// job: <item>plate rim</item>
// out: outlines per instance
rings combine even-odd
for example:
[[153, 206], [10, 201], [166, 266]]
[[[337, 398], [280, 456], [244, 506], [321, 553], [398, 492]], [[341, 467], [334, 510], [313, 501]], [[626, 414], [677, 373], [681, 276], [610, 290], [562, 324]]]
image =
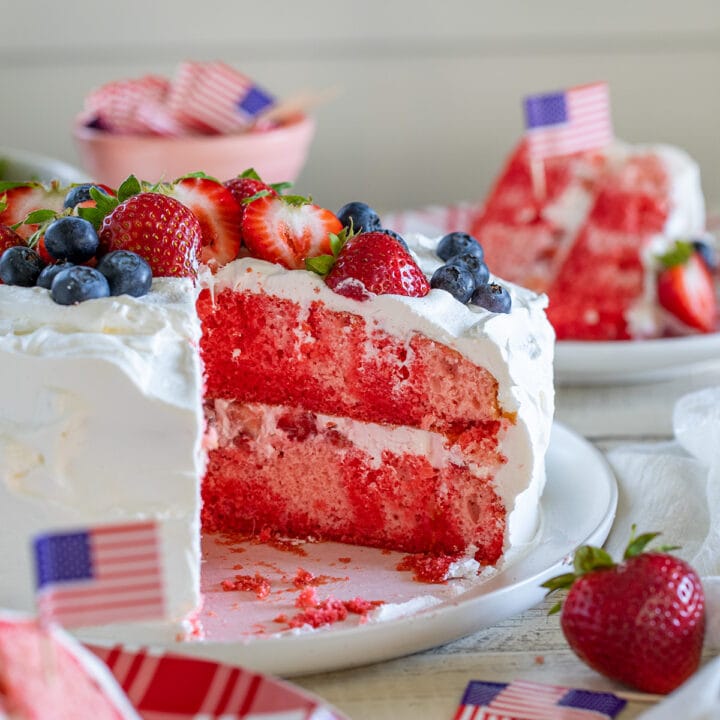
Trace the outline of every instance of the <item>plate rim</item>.
[[[488, 593], [483, 590], [484, 584], [466, 591], [453, 599], [411, 615], [347, 628], [336, 628], [328, 632], [304, 632], [230, 642], [198, 640], [164, 645], [182, 653], [250, 667], [258, 671], [289, 677], [341, 670], [400, 657], [448, 643], [501, 621], [540, 602], [546, 593], [540, 586], [541, 582], [557, 573], [569, 564], [575, 545], [532, 574]], [[552, 427], [550, 453], [554, 442], [555, 451], [570, 444], [582, 448], [592, 456], [608, 494], [607, 503], [594, 527], [585, 529], [581, 544], [602, 544], [608, 536], [616, 513], [619, 494], [617, 481], [610, 465], [602, 452], [588, 440], [556, 420]], [[349, 651], [348, 659], [338, 663], [314, 659], [302, 668], [292, 661], [267, 663], [249, 656], [261, 643], [272, 650], [289, 649], [287, 655], [296, 655], [306, 648], [308, 656], [316, 654], [320, 646], [335, 652]], [[507, 600], [507, 611], [487, 625], [467, 618], [468, 614], [472, 615], [476, 605], [486, 603], [489, 595]], [[393, 635], [404, 636], [404, 641], [390, 650], [380, 641], [386, 632], [392, 627]], [[529, 594], [530, 598], [519, 602], [518, 590], [537, 589]], [[522, 563], [522, 558], [503, 571], [511, 572]], [[440, 623], [453, 629], [436, 632]], [[361, 645], [364, 651], [358, 655], [351, 650]]]

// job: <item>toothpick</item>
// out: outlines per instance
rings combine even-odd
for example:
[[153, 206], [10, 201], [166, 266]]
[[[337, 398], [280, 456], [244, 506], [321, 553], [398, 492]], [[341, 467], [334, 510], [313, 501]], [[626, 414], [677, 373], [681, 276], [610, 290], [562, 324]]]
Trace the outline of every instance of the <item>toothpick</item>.
[[321, 104], [325, 103], [338, 96], [339, 92], [339, 88], [335, 87], [320, 91], [316, 90], [309, 90], [301, 91], [283, 100], [258, 116], [257, 120], [261, 122], [272, 121], [279, 121], [301, 113], [305, 113], [311, 109]]
[[531, 177], [533, 189], [533, 193], [538, 204], [542, 205], [545, 201], [547, 193], [545, 169], [544, 163], [542, 159], [535, 158], [530, 160]]

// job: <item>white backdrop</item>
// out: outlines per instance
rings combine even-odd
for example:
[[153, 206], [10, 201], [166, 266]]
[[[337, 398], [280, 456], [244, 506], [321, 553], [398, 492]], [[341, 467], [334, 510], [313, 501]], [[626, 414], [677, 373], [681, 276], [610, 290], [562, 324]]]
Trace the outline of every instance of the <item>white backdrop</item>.
[[317, 110], [318, 134], [298, 188], [334, 209], [349, 199], [363, 199], [384, 210], [480, 198], [522, 130], [521, 97], [526, 94], [597, 80], [610, 82], [616, 135], [633, 142], [669, 142], [683, 146], [700, 162], [710, 206], [720, 204], [720, 4], [715, 0], [609, 0], [599, 3], [565, 0], [534, 1], [450, 0], [277, 1], [159, 0], [85, 3], [0, 0], [0, 98], [0, 144], [22, 147], [77, 163], [69, 129], [87, 91], [107, 81], [152, 72], [170, 75], [182, 59], [224, 59], [282, 97], [298, 89], [338, 89], [336, 98]]

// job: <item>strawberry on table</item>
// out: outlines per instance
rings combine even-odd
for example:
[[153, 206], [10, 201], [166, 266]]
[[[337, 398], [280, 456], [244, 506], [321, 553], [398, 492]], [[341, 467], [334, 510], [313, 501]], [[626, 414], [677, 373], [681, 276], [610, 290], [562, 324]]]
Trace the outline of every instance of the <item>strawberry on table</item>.
[[330, 235], [342, 232], [342, 224], [332, 212], [313, 204], [306, 199], [298, 196], [281, 196], [267, 195], [251, 201], [246, 207], [242, 225], [243, 239], [252, 256], [280, 264], [290, 269], [301, 269], [305, 267], [305, 259], [331, 253]]
[[659, 258], [662, 268], [657, 278], [657, 294], [660, 305], [688, 326], [705, 333], [716, 330], [718, 312], [714, 282], [711, 273], [700, 255], [690, 242], [677, 242], [671, 251]]
[[396, 294], [413, 297], [424, 297], [430, 290], [430, 284], [410, 253], [393, 237], [381, 231], [374, 231], [360, 234], [349, 239], [337, 253], [337, 257], [326, 278], [326, 284], [337, 293], [360, 300], [368, 298], [370, 294]]
[[127, 198], [102, 219], [99, 231], [100, 244], [103, 253], [119, 250], [126, 250], [137, 253], [149, 263], [153, 276], [197, 276], [197, 260], [202, 234], [200, 223], [190, 209], [174, 198], [154, 192], [140, 192]]
[[[51, 210], [58, 213], [62, 211], [65, 194], [65, 190], [61, 188], [57, 182], [53, 182], [48, 187], [38, 182], [0, 182], [0, 224], [10, 226], [22, 223], [30, 213], [40, 210]], [[20, 224], [17, 229], [18, 234], [27, 239], [39, 228], [38, 224]]]
[[201, 175], [192, 175], [181, 178], [173, 183], [170, 194], [191, 210], [200, 223], [202, 231], [202, 242], [200, 252], [200, 262], [218, 267], [226, 264], [237, 257], [241, 244], [242, 209], [231, 191], [217, 180]]
[[684, 561], [668, 553], [672, 548], [662, 548], [657, 551], [644, 551], [647, 546], [659, 533], [649, 533], [634, 537], [635, 527], [621, 563], [616, 564], [605, 550], [590, 546], [579, 547], [574, 557], [574, 572], [556, 577], [543, 584], [551, 593], [557, 590], [570, 589], [562, 606], [561, 627], [569, 645], [578, 656], [595, 670], [609, 677], [649, 693], [668, 693], [685, 681], [699, 667], [705, 627], [705, 605], [703, 588], [696, 572]]

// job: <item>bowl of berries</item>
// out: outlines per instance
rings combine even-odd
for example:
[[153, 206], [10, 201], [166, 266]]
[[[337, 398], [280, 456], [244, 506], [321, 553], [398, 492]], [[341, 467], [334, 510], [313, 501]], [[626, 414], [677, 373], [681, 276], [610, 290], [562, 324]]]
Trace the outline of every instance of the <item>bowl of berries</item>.
[[166, 136], [116, 133], [81, 124], [75, 125], [74, 138], [82, 166], [94, 180], [116, 188], [131, 173], [148, 182], [167, 181], [203, 169], [206, 174], [222, 179], [235, 176], [242, 168], [254, 167], [267, 182], [274, 183], [285, 181], [295, 182], [306, 161], [315, 131], [315, 121], [307, 115], [298, 115], [273, 124], [259, 125], [245, 132], [231, 134]]

